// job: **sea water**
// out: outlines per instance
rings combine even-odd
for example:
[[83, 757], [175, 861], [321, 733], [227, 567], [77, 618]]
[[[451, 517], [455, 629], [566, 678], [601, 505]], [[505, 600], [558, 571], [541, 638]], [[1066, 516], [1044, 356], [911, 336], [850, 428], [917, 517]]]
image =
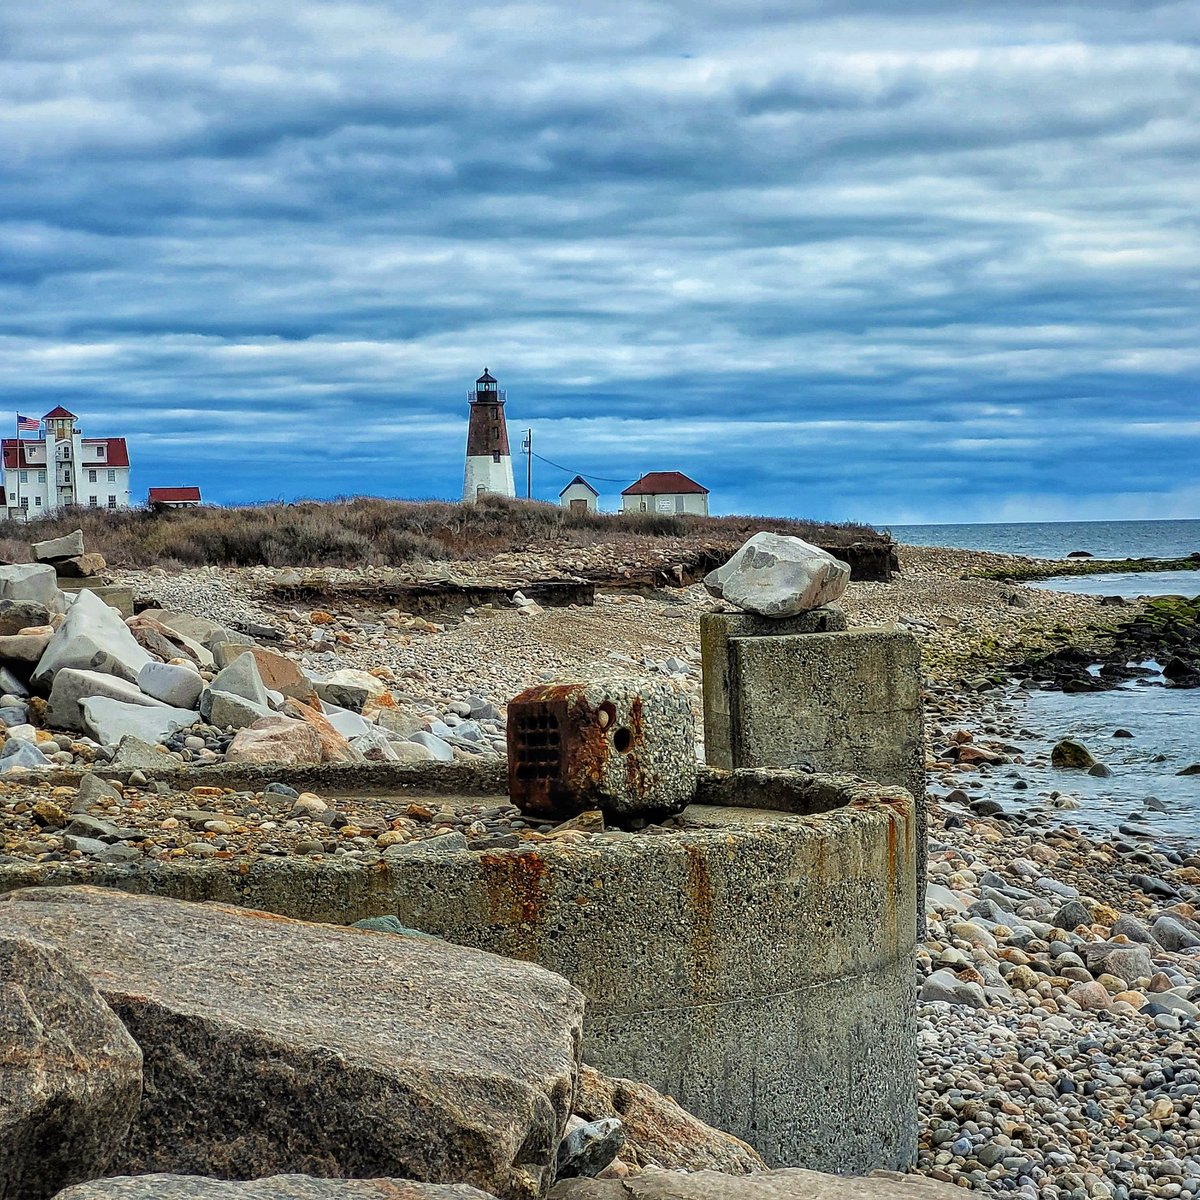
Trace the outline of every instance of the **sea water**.
[[[1113, 774], [1105, 779], [1078, 771], [1022, 766], [1014, 768], [1029, 786], [1021, 791], [1002, 771], [993, 773], [994, 797], [1012, 809], [1045, 808], [1047, 792], [1056, 791], [1080, 801], [1078, 810], [1062, 812], [1062, 819], [1089, 829], [1111, 832], [1135, 815], [1158, 835], [1194, 843], [1200, 840], [1200, 776], [1182, 776], [1177, 772], [1200, 760], [1200, 689], [1168, 689], [1160, 673], [1105, 692], [1068, 694], [1056, 691], [1013, 690], [1007, 702], [1013, 721], [1035, 737], [1012, 739], [1028, 762], [1049, 743], [1068, 737], [1082, 742]], [[1179, 521], [1022, 523], [893, 527], [892, 534], [901, 543], [974, 549], [1060, 559], [1077, 550], [1086, 550], [1097, 558], [1184, 557], [1200, 549], [1200, 520]], [[1200, 595], [1200, 571], [1107, 574], [1049, 579], [1025, 586], [1084, 594], [1138, 596]], [[1112, 736], [1118, 728], [1134, 734], [1130, 739]]]

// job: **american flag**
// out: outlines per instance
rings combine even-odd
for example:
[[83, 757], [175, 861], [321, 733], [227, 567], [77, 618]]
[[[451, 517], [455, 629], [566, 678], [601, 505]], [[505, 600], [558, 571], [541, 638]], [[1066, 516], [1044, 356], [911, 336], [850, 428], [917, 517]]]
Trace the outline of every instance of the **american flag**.
[[17, 414], [17, 432], [37, 432], [39, 429], [39, 422], [37, 419], [25, 417]]

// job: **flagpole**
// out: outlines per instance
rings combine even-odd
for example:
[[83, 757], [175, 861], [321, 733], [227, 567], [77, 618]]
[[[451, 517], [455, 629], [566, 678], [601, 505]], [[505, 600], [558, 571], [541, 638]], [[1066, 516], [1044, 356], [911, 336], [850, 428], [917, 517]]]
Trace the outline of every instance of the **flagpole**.
[[20, 435], [21, 431], [20, 426], [20, 413], [16, 414], [16, 436], [15, 457], [15, 468], [17, 508], [20, 513], [20, 469], [21, 455], [20, 444], [21, 440]]

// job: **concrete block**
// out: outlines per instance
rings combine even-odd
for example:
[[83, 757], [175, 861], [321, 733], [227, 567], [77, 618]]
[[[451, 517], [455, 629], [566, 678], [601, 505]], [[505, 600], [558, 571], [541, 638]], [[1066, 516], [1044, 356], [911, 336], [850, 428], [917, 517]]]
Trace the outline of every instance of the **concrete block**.
[[85, 550], [82, 530], [76, 530], [64, 536], [35, 543], [31, 547], [34, 560], [38, 562], [52, 562], [57, 559], [71, 558], [83, 555]]
[[749, 613], [708, 613], [701, 616], [701, 647], [703, 671], [703, 698], [706, 759], [709, 765], [729, 770], [734, 766], [730, 735], [730, 638], [738, 637], [795, 635], [844, 631], [848, 626], [844, 611], [836, 605], [829, 605], [791, 618], [773, 619]]
[[132, 588], [124, 585], [101, 585], [84, 578], [62, 578], [57, 581], [58, 590], [68, 593], [79, 593], [85, 590], [92, 593], [110, 607], [116, 610], [125, 618], [134, 616], [134, 594]]

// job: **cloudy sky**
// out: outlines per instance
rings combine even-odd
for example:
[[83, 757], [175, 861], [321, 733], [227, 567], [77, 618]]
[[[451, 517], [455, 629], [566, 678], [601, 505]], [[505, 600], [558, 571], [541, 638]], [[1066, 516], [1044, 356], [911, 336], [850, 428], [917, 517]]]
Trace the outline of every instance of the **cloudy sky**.
[[[528, 425], [544, 458], [594, 477], [607, 500], [644, 470], [681, 469], [711, 488], [713, 511], [900, 521], [1200, 517], [1200, 5], [1147, 0], [1027, 3], [1022, 0], [686, 0], [447, 3], [320, 0], [43, 0], [0, 7], [0, 362], [9, 412], [38, 416], [60, 402], [80, 415], [86, 434], [129, 437], [136, 493], [153, 484], [200, 483], [208, 500], [231, 502], [358, 493], [458, 497], [466, 432], [465, 391], [486, 364], [506, 387], [514, 450]], [[553, 498], [570, 475], [535, 460], [534, 495]]]

